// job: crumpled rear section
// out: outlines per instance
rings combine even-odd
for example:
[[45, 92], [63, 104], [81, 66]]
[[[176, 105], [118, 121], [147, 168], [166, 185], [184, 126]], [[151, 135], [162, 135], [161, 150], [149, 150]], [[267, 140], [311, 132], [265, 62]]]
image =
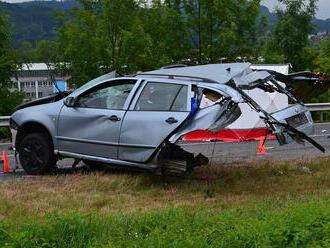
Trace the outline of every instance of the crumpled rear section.
[[186, 151], [178, 145], [172, 144], [167, 144], [162, 149], [158, 157], [158, 163], [160, 166], [162, 175], [167, 173], [174, 174], [179, 174], [183, 173], [190, 172], [196, 167], [209, 164], [209, 159], [200, 153], [196, 156], [192, 153]]
[[258, 86], [261, 83], [269, 81], [267, 80], [272, 76], [266, 71], [260, 71], [244, 70], [241, 75], [238, 76], [233, 78], [233, 80], [235, 83], [236, 87], [238, 87], [242, 89], [252, 89]]
[[217, 132], [222, 129], [223, 129], [238, 119], [241, 114], [241, 111], [237, 104], [230, 100], [223, 103], [219, 103], [209, 107], [202, 109], [198, 110], [194, 115], [194, 116], [187, 120], [185, 124], [172, 136], [169, 138], [169, 142], [174, 143], [178, 140], [181, 136], [193, 131], [200, 130], [207, 130], [213, 132]]

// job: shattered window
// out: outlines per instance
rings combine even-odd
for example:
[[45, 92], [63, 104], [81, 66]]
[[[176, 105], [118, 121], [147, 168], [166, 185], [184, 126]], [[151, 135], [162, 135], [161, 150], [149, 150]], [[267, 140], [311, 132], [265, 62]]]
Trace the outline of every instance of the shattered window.
[[211, 106], [219, 102], [223, 99], [223, 96], [219, 93], [212, 90], [206, 89], [205, 88], [202, 90], [203, 94], [203, 95], [201, 99], [200, 106], [201, 109]]
[[113, 85], [106, 87], [99, 88], [95, 90], [90, 91], [80, 97], [77, 103], [77, 107], [93, 108], [102, 109], [108, 109], [119, 110], [123, 109], [123, 107], [128, 96], [134, 86], [135, 82], [131, 82], [129, 83]]
[[146, 111], [186, 111], [187, 107], [187, 86], [180, 85], [178, 84], [158, 83], [151, 82], [146, 85], [141, 94], [135, 106], [135, 110]]

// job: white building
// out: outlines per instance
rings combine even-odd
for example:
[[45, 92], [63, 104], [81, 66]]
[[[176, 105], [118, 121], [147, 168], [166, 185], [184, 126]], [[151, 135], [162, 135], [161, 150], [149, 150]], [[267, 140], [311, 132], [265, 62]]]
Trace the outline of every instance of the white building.
[[[51, 76], [52, 74], [45, 63], [32, 63], [30, 64], [24, 64], [21, 71], [18, 73], [17, 77], [12, 77], [11, 79], [13, 83], [13, 88], [26, 93], [26, 99], [36, 99], [53, 94], [57, 91], [56, 87], [55, 87]], [[60, 90], [64, 91], [68, 89], [67, 84], [67, 80], [71, 77], [67, 76], [59, 76], [55, 75], [55, 79]]]

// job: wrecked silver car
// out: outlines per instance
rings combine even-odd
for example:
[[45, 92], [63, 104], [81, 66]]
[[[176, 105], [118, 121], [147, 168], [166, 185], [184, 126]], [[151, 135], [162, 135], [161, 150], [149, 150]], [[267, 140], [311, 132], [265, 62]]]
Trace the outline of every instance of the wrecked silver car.
[[[201, 154], [196, 156], [182, 149], [177, 143], [183, 135], [196, 130], [206, 130], [217, 132], [234, 122], [241, 114], [239, 103], [247, 103], [266, 124], [270, 132], [275, 135], [281, 145], [296, 141], [300, 143], [306, 140], [324, 153], [324, 148], [307, 136], [313, 132], [313, 121], [309, 110], [277, 81], [290, 84], [295, 78], [270, 71], [263, 71], [252, 70], [249, 63], [234, 63], [232, 64], [216, 64], [197, 66], [167, 67], [157, 70], [127, 77], [122, 77], [115, 73], [109, 73], [91, 81], [69, 95], [63, 95], [62, 99], [23, 106], [11, 116], [10, 125], [13, 136], [13, 145], [18, 153], [21, 166], [30, 174], [38, 174], [48, 172], [54, 168], [58, 159], [67, 158], [74, 158], [76, 162], [83, 161], [88, 164], [103, 163], [161, 171], [182, 172], [191, 171], [194, 167], [208, 163], [208, 159]], [[244, 90], [258, 88], [268, 92], [276, 91], [287, 95], [293, 105], [274, 113], [268, 113], [257, 104]], [[206, 107], [202, 107], [202, 103], [205, 98], [214, 103]], [[306, 80], [313, 78], [304, 74]]]

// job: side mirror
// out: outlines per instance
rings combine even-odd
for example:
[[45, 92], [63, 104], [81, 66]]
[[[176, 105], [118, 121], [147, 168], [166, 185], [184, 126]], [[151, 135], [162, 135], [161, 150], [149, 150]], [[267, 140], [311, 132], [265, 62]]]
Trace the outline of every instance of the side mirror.
[[74, 107], [75, 105], [75, 98], [73, 97], [67, 97], [64, 101], [64, 105], [68, 107]]

